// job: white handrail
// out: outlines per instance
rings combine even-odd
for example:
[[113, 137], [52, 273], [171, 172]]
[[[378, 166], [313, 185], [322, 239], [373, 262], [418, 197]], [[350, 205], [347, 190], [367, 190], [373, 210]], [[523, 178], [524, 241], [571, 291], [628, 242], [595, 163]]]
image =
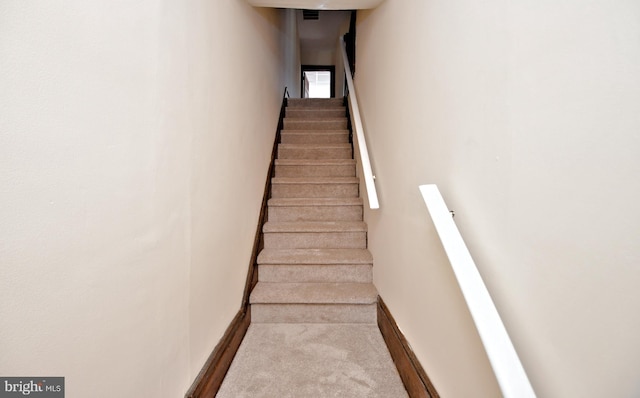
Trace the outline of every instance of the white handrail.
[[351, 114], [353, 121], [352, 125], [355, 135], [359, 151], [362, 170], [370, 209], [379, 209], [379, 203], [372, 170], [370, 161], [365, 137], [356, 96], [356, 93], [354, 85], [346, 51], [346, 46], [342, 37], [340, 41], [345, 72], [349, 94], [349, 100], [351, 107]]
[[474, 262], [446, 205], [436, 185], [430, 184], [419, 187], [454, 272], [478, 331], [504, 397], [509, 398], [521, 398], [536, 397], [529, 380], [494, 304]]

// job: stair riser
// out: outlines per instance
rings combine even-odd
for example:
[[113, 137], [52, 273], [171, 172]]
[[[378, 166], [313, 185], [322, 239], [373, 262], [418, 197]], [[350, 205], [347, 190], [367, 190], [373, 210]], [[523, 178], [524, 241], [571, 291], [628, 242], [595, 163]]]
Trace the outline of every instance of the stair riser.
[[356, 177], [356, 171], [355, 164], [346, 164], [344, 165], [276, 165], [275, 170], [275, 176], [278, 177]]
[[287, 107], [285, 118], [300, 119], [313, 119], [336, 118], [341, 118], [346, 117], [346, 112], [344, 108], [330, 109], [307, 109], [295, 108]]
[[334, 108], [344, 106], [344, 98], [320, 99], [297, 99], [288, 99], [287, 104], [287, 108], [314, 108], [318, 109], [329, 108]]
[[284, 130], [338, 130], [347, 129], [347, 120], [346, 118], [338, 120], [302, 120], [286, 118], [284, 120]]
[[354, 205], [356, 206], [280, 206], [268, 208], [268, 217], [270, 221], [279, 222], [308, 221], [362, 221], [363, 217], [363, 213], [362, 206]]
[[348, 184], [293, 184], [280, 183], [276, 184], [272, 184], [272, 198], [329, 198], [358, 197], [358, 183]]
[[372, 304], [251, 304], [251, 322], [260, 323], [354, 323], [377, 324], [377, 314], [376, 303]]
[[280, 145], [278, 147], [278, 157], [282, 159], [321, 159], [325, 160], [334, 159], [352, 159], [352, 150], [349, 146], [341, 147], [303, 146], [291, 147]]
[[363, 264], [343, 265], [317, 265], [259, 265], [259, 281], [268, 282], [278, 282], [327, 283], [342, 282], [351, 283], [372, 283], [372, 266]]
[[349, 136], [347, 132], [343, 133], [288, 133], [282, 132], [281, 139], [281, 143], [286, 144], [344, 144], [349, 143]]
[[264, 247], [268, 249], [290, 249], [313, 248], [366, 248], [366, 232], [272, 232], [264, 233]]

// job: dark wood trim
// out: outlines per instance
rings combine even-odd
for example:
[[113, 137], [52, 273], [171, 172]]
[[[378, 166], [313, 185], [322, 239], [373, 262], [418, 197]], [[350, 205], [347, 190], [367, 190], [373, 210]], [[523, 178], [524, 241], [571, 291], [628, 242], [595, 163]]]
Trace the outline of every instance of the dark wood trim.
[[282, 101], [276, 133], [272, 149], [271, 158], [268, 169], [264, 188], [263, 192], [263, 196], [259, 218], [254, 239], [254, 244], [252, 249], [242, 303], [242, 308], [249, 308], [249, 298], [252, 291], [258, 281], [258, 271], [257, 258], [260, 252], [264, 247], [264, 235], [262, 231], [264, 225], [268, 220], [267, 204], [271, 194], [271, 180], [275, 173], [275, 161], [277, 157], [278, 144], [281, 142], [281, 131], [284, 127], [284, 120], [286, 113], [286, 109], [288, 102], [287, 98], [288, 94], [287, 88], [285, 88]]
[[237, 314], [225, 332], [222, 338], [215, 348], [185, 396], [187, 398], [213, 398], [217, 393], [250, 324], [251, 317], [250, 308], [245, 312], [242, 308]]
[[378, 316], [378, 326], [380, 330], [407, 391], [411, 398], [439, 398], [439, 395], [427, 375], [414, 353], [406, 339], [398, 327], [388, 308], [380, 296], [378, 296], [377, 314]]
[[285, 87], [276, 133], [272, 150], [271, 161], [268, 169], [258, 223], [256, 230], [245, 286], [241, 307], [209, 357], [190, 388], [185, 395], [185, 398], [213, 398], [217, 393], [236, 353], [246, 333], [251, 321], [251, 309], [249, 299], [251, 292], [258, 281], [258, 273], [257, 256], [264, 246], [263, 224], [268, 221], [267, 202], [271, 195], [271, 182], [275, 169], [275, 160], [277, 156], [277, 147], [280, 142], [281, 132], [283, 128], [287, 103], [288, 91]]
[[301, 65], [301, 98], [304, 98], [304, 73], [308, 71], [330, 71], [330, 97], [335, 99], [336, 74], [335, 68], [336, 69], [335, 65]]

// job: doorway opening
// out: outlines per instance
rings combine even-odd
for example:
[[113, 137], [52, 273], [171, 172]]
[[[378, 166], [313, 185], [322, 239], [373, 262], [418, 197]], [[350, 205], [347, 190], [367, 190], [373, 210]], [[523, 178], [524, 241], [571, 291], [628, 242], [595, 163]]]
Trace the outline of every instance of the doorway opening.
[[301, 68], [302, 73], [301, 96], [303, 98], [331, 98], [335, 97], [335, 66], [333, 65], [324, 66], [308, 65], [302, 65]]

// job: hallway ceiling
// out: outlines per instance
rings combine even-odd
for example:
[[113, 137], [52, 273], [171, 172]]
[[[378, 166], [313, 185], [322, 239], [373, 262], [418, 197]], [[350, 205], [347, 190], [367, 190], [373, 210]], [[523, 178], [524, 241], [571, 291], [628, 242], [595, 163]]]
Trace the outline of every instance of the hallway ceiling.
[[257, 7], [292, 8], [299, 9], [335, 10], [369, 9], [377, 7], [383, 0], [247, 0], [250, 5]]

